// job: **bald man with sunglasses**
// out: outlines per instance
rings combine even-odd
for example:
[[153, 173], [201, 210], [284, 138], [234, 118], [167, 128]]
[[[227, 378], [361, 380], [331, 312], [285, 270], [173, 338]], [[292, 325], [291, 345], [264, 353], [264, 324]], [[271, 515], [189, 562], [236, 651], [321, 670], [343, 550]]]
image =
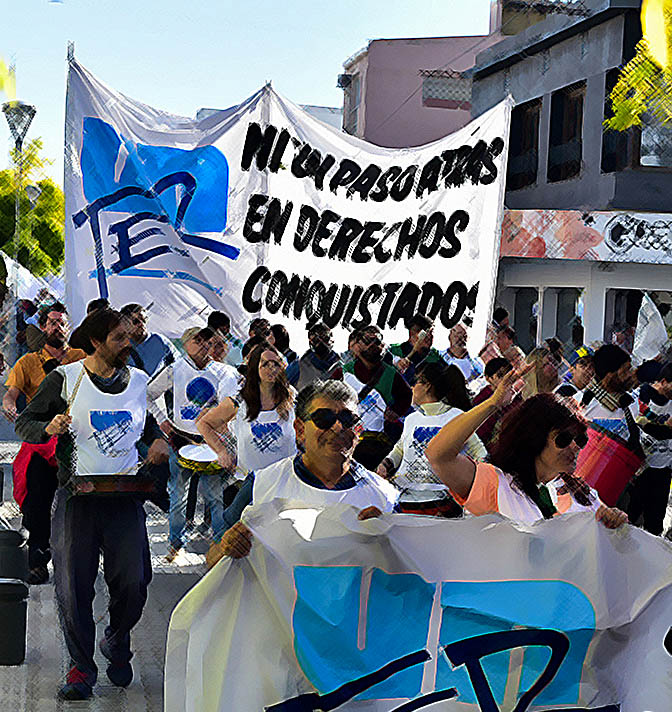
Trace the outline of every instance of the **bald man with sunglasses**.
[[[295, 403], [296, 418], [294, 424], [297, 442], [305, 450], [302, 454], [282, 460], [249, 476], [225, 516], [229, 524], [239, 518], [245, 506], [280, 499], [292, 500], [310, 506], [323, 507], [341, 503], [349, 504], [360, 510], [359, 519], [365, 519], [393, 511], [400, 493], [393, 485], [354, 461], [352, 456], [362, 428], [360, 420], [357, 393], [351, 386], [339, 381], [315, 381], [300, 392]], [[207, 559], [210, 568], [223, 557], [241, 558], [249, 555], [253, 535], [241, 521], [236, 521], [217, 544], [211, 547]]]

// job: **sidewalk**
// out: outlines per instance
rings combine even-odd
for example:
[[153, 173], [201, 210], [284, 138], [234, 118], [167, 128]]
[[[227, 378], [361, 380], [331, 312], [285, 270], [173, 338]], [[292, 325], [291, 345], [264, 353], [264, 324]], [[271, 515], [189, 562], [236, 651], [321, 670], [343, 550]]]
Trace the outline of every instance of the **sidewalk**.
[[[69, 661], [58, 623], [52, 583], [30, 587], [26, 659], [22, 666], [0, 667], [0, 709], [9, 712], [47, 712], [66, 710], [89, 710], [97, 712], [163, 712], [163, 670], [166, 636], [170, 615], [176, 603], [205, 573], [206, 541], [196, 536], [172, 565], [165, 563], [168, 527], [165, 515], [152, 504], [146, 503], [147, 519], [154, 573], [142, 619], [132, 633], [134, 680], [127, 689], [115, 688], [107, 679], [105, 672], [106, 662], [96, 649], [99, 678], [92, 699], [84, 702], [65, 702], [56, 699], [56, 694], [69, 667]], [[0, 441], [0, 465], [4, 470], [4, 489], [0, 515], [9, 520], [14, 528], [20, 527], [20, 514], [11, 496], [11, 462], [19, 443]], [[99, 639], [106, 624], [107, 593], [101, 570], [97, 579], [94, 611]]]

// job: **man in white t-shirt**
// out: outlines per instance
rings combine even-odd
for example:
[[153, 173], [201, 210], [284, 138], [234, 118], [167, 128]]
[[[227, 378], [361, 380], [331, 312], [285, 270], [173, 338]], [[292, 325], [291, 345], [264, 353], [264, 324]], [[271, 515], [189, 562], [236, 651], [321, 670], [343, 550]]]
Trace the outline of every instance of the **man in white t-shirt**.
[[[389, 482], [355, 462], [352, 457], [361, 428], [357, 392], [341, 380], [315, 381], [300, 392], [295, 403], [296, 418], [294, 424], [297, 441], [304, 449], [304, 454], [284, 459], [249, 476], [227, 513], [229, 522], [232, 510], [238, 516], [247, 504], [256, 504], [277, 499], [285, 499], [311, 506], [323, 507], [338, 503], [350, 504], [361, 510], [358, 518], [363, 519], [393, 511], [400, 492]], [[240, 558], [248, 555], [252, 542], [252, 534], [240, 520], [223, 534], [220, 544], [214, 544], [208, 555], [208, 563], [211, 567], [224, 556]]]
[[[170, 438], [171, 448], [168, 492], [170, 500], [169, 519], [169, 545], [167, 561], [172, 562], [183, 545], [187, 519], [187, 502], [191, 477], [199, 477], [198, 472], [179, 464], [178, 457], [181, 448], [189, 444], [202, 444], [203, 440], [196, 427], [196, 420], [205, 410], [214, 407], [225, 397], [235, 396], [238, 390], [238, 372], [232, 366], [211, 360], [209, 353], [213, 332], [207, 328], [192, 327], [184, 332], [182, 342], [186, 353], [156, 375], [148, 384], [148, 408], [159, 424], [162, 431]], [[200, 478], [199, 483], [205, 502], [210, 509], [213, 537], [216, 541], [224, 530], [223, 511], [223, 469], [221, 474], [209, 474]], [[168, 391], [172, 391], [173, 411], [170, 419], [166, 410], [163, 396]]]
[[477, 358], [472, 358], [469, 354], [466, 347], [467, 339], [467, 332], [465, 328], [462, 324], [457, 324], [449, 331], [449, 348], [442, 353], [444, 360], [450, 365], [455, 365], [460, 369], [464, 376], [465, 380], [468, 384], [481, 376], [485, 370], [482, 361]]

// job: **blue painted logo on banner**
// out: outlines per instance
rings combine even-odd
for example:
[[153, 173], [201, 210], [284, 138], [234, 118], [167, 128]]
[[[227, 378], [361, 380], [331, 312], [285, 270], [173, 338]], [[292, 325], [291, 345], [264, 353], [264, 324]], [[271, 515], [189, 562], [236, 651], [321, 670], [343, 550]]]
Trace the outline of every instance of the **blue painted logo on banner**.
[[[434, 683], [435, 695], [454, 696], [457, 701], [479, 705], [484, 710], [498, 710], [508, 685], [515, 684], [520, 711], [534, 705], [577, 705], [582, 669], [595, 628], [595, 614], [590, 600], [575, 585], [557, 581], [447, 582], [441, 584], [440, 654]], [[295, 567], [294, 576], [297, 597], [293, 619], [295, 653], [303, 671], [321, 695], [337, 694], [332, 691], [348, 689], [348, 684], [369, 677], [372, 683], [357, 695], [357, 699], [414, 698], [421, 694], [424, 658], [409, 662], [403, 669], [387, 676], [380, 671], [395, 661], [409, 659], [427, 647], [428, 630], [436, 587], [415, 574], [390, 574], [374, 568], [367, 583], [362, 567]], [[509, 681], [512, 650], [523, 650], [521, 678]]]
[[[107, 277], [111, 275], [151, 277], [190, 281], [213, 291], [219, 290], [196, 276], [179, 269], [150, 269], [139, 266], [159, 256], [169, 254], [185, 258], [190, 257], [189, 247], [199, 248], [236, 260], [241, 250], [222, 241], [202, 236], [197, 233], [223, 233], [227, 224], [228, 164], [224, 155], [215, 146], [205, 146], [190, 150], [135, 143], [123, 137], [109, 124], [97, 118], [85, 117], [83, 124], [81, 165], [84, 195], [90, 203], [72, 217], [76, 228], [90, 224], [95, 250], [96, 268], [92, 276], [97, 278], [101, 297], [109, 296]], [[143, 251], [135, 248], [144, 241], [162, 235], [169, 226], [173, 229], [185, 247], [151, 241], [152, 246]], [[106, 237], [101, 233], [100, 214], [105, 211], [128, 213], [127, 217], [108, 227]], [[117, 259], [110, 266], [104, 263], [103, 238], [113, 239]]]

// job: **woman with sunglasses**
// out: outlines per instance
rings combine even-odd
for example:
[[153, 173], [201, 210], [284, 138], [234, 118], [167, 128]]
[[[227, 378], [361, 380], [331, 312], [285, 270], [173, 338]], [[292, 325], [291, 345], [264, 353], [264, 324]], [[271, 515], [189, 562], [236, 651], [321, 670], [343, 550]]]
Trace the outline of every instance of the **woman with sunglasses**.
[[225, 469], [230, 471], [235, 469], [239, 478], [244, 478], [248, 472], [263, 468], [297, 452], [293, 426], [294, 414], [293, 407], [295, 392], [286, 379], [284, 358], [275, 347], [266, 343], [258, 346], [249, 353], [245, 378], [239, 393], [239, 399], [229, 398], [223, 399], [218, 406], [206, 412], [197, 422], [197, 427], [206, 442], [217, 454], [219, 464]]
[[[425, 362], [418, 367], [412, 391], [415, 411], [405, 418], [403, 433], [395, 448], [383, 461], [377, 469], [378, 474], [389, 479], [402, 491], [398, 507], [402, 512], [447, 517], [461, 516], [462, 509], [450, 495], [448, 489], [433, 471], [425, 455], [425, 449], [430, 440], [440, 431], [442, 426], [471, 407], [465, 379], [460, 368], [440, 362], [430, 363]], [[474, 434], [466, 441], [465, 452], [476, 460], [483, 460], [488, 454], [478, 436]]]
[[477, 515], [498, 512], [511, 519], [528, 523], [562, 514], [580, 511], [594, 511], [596, 518], [610, 528], [616, 528], [628, 521], [625, 513], [602, 504], [595, 491], [573, 474], [579, 450], [587, 443], [585, 422], [559, 398], [551, 394], [539, 394], [526, 400], [508, 414], [503, 421], [497, 442], [493, 444], [489, 463], [478, 463], [461, 453], [468, 439], [488, 416], [498, 409], [521, 374], [512, 370], [500, 383], [492, 396], [469, 411], [456, 417], [446, 424], [427, 446], [426, 455], [434, 471], [449, 488], [453, 497], [471, 513]]

